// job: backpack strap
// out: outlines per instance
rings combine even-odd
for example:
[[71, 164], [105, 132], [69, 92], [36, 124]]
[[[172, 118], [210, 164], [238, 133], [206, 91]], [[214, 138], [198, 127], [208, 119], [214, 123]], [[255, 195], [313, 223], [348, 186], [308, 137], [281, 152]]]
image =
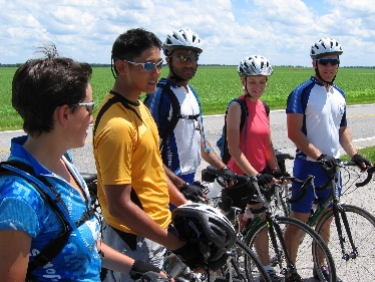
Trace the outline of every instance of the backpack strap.
[[[67, 211], [67, 208], [59, 193], [56, 190], [45, 178], [36, 176], [32, 167], [20, 161], [12, 160], [13, 161], [1, 162], [0, 167], [0, 175], [16, 175], [25, 178], [47, 202], [56, 213], [63, 224], [63, 232], [48, 243], [35, 258], [33, 261], [29, 261], [27, 272], [27, 279], [31, 279], [32, 277], [31, 273], [37, 268], [43, 266], [49, 262], [60, 253], [66, 244], [73, 230], [75, 230], [77, 234], [80, 238], [80, 234], [76, 227], [77, 227], [94, 216], [95, 212], [91, 209], [83, 214], [82, 218], [74, 224], [71, 219]], [[80, 243], [87, 249], [82, 238], [81, 237]], [[44, 183], [45, 187], [42, 187]]]
[[167, 95], [171, 102], [172, 108], [172, 116], [167, 129], [164, 135], [160, 137], [160, 151], [162, 151], [166, 143], [168, 138], [173, 132], [173, 131], [177, 124], [179, 119], [181, 118], [181, 111], [179, 102], [177, 98], [166, 82], [158, 82], [157, 87], [159, 87], [163, 89], [163, 93]]
[[117, 92], [110, 89], [109, 93], [114, 95], [114, 97], [110, 98], [101, 108], [96, 117], [95, 120], [93, 131], [93, 138], [95, 134], [100, 120], [106, 111], [114, 104], [120, 102], [125, 108], [130, 110], [135, 113], [136, 116], [143, 122], [142, 118], [141, 117], [137, 111], [130, 105], [130, 101]]

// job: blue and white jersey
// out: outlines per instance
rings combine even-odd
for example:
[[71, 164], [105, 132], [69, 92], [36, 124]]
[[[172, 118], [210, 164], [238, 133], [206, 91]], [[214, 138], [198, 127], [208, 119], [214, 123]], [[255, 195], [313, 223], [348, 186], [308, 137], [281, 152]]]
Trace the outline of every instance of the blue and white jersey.
[[[200, 107], [193, 89], [191, 86], [184, 87], [173, 83], [162, 78], [161, 82], [167, 84], [175, 95], [180, 106], [181, 115], [186, 116], [198, 116], [194, 119], [180, 118], [171, 134], [167, 139], [161, 153], [162, 155], [163, 163], [177, 175], [183, 175], [195, 173], [201, 161], [201, 135], [199, 130], [200, 126]], [[148, 95], [145, 104], [149, 109], [157, 124], [161, 140], [167, 134], [173, 112], [172, 102], [162, 87], [158, 87], [156, 92]]]
[[[0, 176], [0, 230], [16, 230], [26, 232], [32, 239], [30, 253], [30, 261], [54, 238], [63, 232], [63, 225], [56, 213], [29, 181], [17, 175]], [[96, 247], [96, 242], [100, 235], [99, 219], [95, 216], [78, 227], [79, 236], [73, 231], [61, 253], [44, 266], [38, 268], [32, 273], [37, 281], [100, 281], [101, 260]], [[57, 191], [66, 205], [70, 216], [73, 222], [77, 222], [90, 207], [90, 196], [84, 181], [72, 164], [63, 157], [65, 163], [70, 171], [82, 188], [88, 201], [84, 201], [78, 191], [63, 179], [48, 170], [34, 159], [22, 146], [28, 137], [23, 136], [12, 139], [10, 160], [18, 160], [32, 166], [37, 176], [44, 176]]]
[[[294, 89], [288, 98], [286, 114], [296, 113], [304, 115], [302, 131], [310, 142], [323, 153], [338, 158], [340, 146], [339, 135], [339, 128], [347, 125], [346, 112], [346, 100], [344, 92], [334, 84], [327, 91], [324, 85], [318, 81], [315, 77], [311, 78]], [[297, 148], [296, 153], [297, 158], [312, 160]]]

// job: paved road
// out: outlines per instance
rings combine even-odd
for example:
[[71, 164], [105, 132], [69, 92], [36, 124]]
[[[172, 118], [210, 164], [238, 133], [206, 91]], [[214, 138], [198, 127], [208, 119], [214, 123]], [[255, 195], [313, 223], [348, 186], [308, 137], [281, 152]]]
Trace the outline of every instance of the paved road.
[[[375, 104], [367, 104], [369, 105], [349, 106], [347, 110], [348, 112], [349, 125], [351, 129], [355, 146], [361, 148], [369, 146], [375, 146]], [[294, 154], [294, 145], [288, 140], [286, 130], [286, 118], [285, 111], [271, 111], [271, 122], [273, 137], [274, 147], [286, 153]], [[357, 193], [353, 193], [342, 198], [345, 202], [364, 207], [367, 210], [375, 214], [375, 192], [375, 183], [373, 180], [371, 184], [362, 189]], [[95, 168], [92, 151], [91, 133], [87, 139], [86, 145], [82, 148], [73, 150], [72, 153], [76, 165], [81, 172], [95, 172]], [[205, 116], [204, 120], [207, 138], [214, 144], [220, 135], [223, 124], [223, 115], [212, 115], [210, 116]], [[10, 139], [15, 136], [22, 135], [23, 131], [16, 131], [0, 132], [0, 160], [6, 160], [9, 154], [9, 149]], [[356, 277], [356, 271], [353, 269], [353, 277], [349, 277], [349, 281], [366, 281], [368, 280]], [[290, 160], [287, 164], [287, 168], [290, 172], [292, 163]], [[198, 170], [200, 170], [207, 165], [204, 161]], [[361, 230], [360, 233], [366, 233], [366, 230]], [[374, 253], [374, 248], [368, 253]], [[343, 267], [340, 264], [339, 268]]]
[[[355, 145], [357, 148], [361, 148], [375, 145], [375, 104], [368, 104], [366, 105], [362, 105], [348, 106], [348, 113], [349, 125], [351, 129]], [[286, 118], [285, 111], [281, 110], [271, 112], [271, 122], [273, 138], [273, 142], [276, 149], [293, 154], [294, 152], [294, 146], [291, 141], [287, 138], [286, 127]], [[91, 130], [84, 148], [76, 149], [72, 151], [75, 163], [80, 171], [85, 172], [95, 172], [95, 168], [92, 151]], [[223, 124], [223, 115], [212, 115], [204, 117], [204, 122], [207, 138], [216, 149], [215, 142], [219, 138]], [[19, 131], [14, 131], [0, 132], [0, 160], [5, 160], [9, 154], [9, 150], [10, 138], [23, 134], [23, 131]], [[200, 169], [204, 168], [208, 163], [202, 162]]]

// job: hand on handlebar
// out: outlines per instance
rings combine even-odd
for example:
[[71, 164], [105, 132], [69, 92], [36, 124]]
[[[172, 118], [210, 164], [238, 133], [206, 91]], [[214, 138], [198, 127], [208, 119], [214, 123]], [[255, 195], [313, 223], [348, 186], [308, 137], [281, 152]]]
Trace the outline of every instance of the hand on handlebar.
[[370, 167], [371, 165], [371, 163], [365, 158], [357, 153], [352, 157], [352, 161], [362, 170], [360, 171], [365, 171], [367, 167]]
[[194, 182], [193, 185], [187, 182], [181, 187], [180, 191], [185, 197], [187, 200], [191, 200], [193, 202], [202, 202], [202, 199], [204, 199], [204, 195], [203, 190], [204, 192], [205, 187], [198, 182]]
[[290, 174], [286, 172], [278, 171], [274, 171], [272, 174], [274, 178], [278, 179], [290, 177]]
[[333, 156], [329, 156], [325, 154], [321, 154], [317, 160], [322, 166], [324, 170], [327, 174], [329, 177], [333, 177], [336, 172], [337, 160]]
[[226, 166], [218, 171], [218, 176], [222, 177], [227, 184], [226, 187], [230, 187], [234, 185], [237, 179], [237, 174], [232, 171], [227, 167]]
[[272, 175], [268, 174], [260, 174], [260, 173], [256, 175], [256, 177], [257, 181], [260, 186], [265, 187], [270, 184], [272, 184], [274, 183], [273, 179], [274, 179]]

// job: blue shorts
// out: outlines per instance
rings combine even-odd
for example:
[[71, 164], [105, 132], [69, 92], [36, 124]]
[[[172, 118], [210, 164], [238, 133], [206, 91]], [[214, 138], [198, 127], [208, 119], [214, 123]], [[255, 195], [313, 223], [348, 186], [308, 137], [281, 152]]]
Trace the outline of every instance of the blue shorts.
[[[316, 162], [309, 161], [296, 158], [294, 162], [293, 172], [293, 176], [301, 180], [305, 180], [309, 174], [315, 176], [314, 184], [316, 187], [324, 184], [328, 179], [326, 172], [322, 169], [320, 164]], [[291, 204], [291, 210], [298, 213], [310, 213], [311, 211], [312, 203], [314, 202], [315, 198], [312, 187], [311, 185], [307, 190], [307, 191], [304, 197], [297, 202]], [[315, 190], [316, 196], [317, 194], [319, 204], [323, 204], [326, 199], [331, 195], [332, 191], [330, 187], [326, 189], [322, 190]], [[293, 183], [292, 186], [292, 199], [298, 198], [302, 193], [302, 191], [299, 184]], [[340, 178], [338, 190], [338, 195], [341, 196], [341, 176]], [[332, 208], [332, 205], [328, 206]]]

